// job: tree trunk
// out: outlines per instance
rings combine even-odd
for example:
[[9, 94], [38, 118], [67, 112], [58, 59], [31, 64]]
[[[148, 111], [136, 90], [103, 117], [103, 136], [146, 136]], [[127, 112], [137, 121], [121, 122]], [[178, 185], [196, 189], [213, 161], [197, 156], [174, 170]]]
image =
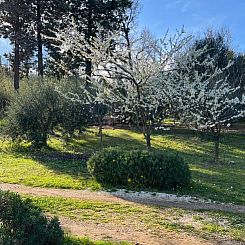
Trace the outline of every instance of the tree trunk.
[[130, 67], [133, 71], [132, 53], [131, 46], [131, 44], [129, 34], [130, 29], [129, 31], [129, 29], [125, 24], [124, 22], [123, 27], [124, 32], [127, 45], [128, 52], [128, 56]]
[[103, 148], [103, 123], [102, 116], [99, 116], [99, 130], [100, 144], [101, 148]]
[[32, 147], [35, 149], [40, 149], [46, 147], [47, 147], [48, 134], [47, 133], [43, 133], [41, 134], [39, 139], [35, 139], [32, 144]]
[[14, 49], [14, 88], [17, 92], [19, 90], [20, 74], [20, 50], [18, 36], [19, 31], [19, 27], [20, 26], [16, 27], [16, 35]]
[[40, 142], [40, 146], [41, 148], [46, 147], [47, 147], [48, 135], [47, 133], [43, 133], [43, 136]]
[[[87, 33], [85, 34], [85, 38], [88, 43], [91, 44], [92, 30], [92, 21], [93, 23], [92, 16], [92, 7], [89, 2], [88, 10], [87, 29]], [[85, 64], [85, 70], [86, 80], [89, 84], [91, 82], [92, 72], [92, 62], [88, 59], [86, 59]], [[90, 55], [90, 50], [87, 50], [88, 55]]]
[[37, 36], [38, 54], [38, 76], [44, 77], [43, 76], [44, 72], [43, 59], [43, 45], [41, 33], [42, 33], [42, 26], [41, 11], [41, 7], [40, 0], [37, 0]]
[[[151, 131], [151, 126], [148, 121], [147, 114], [142, 111], [141, 111], [141, 120], [143, 128], [143, 134], [145, 138], [147, 147], [148, 152], [149, 151], [151, 151], [151, 135], [152, 129]], [[139, 102], [140, 100], [140, 93], [138, 88], [137, 87], [138, 96]]]
[[149, 125], [143, 124], [143, 132], [146, 142], [148, 152], [149, 151], [151, 151], [151, 129]]
[[217, 163], [219, 162], [219, 154], [220, 148], [219, 150], [220, 142], [220, 134], [218, 134], [214, 136], [214, 142], [215, 140], [214, 145], [214, 162]]
[[148, 131], [145, 136], [147, 147], [148, 151], [151, 151], [151, 135]]
[[[90, 60], [86, 60], [85, 65], [85, 73], [87, 82], [89, 82], [90, 83], [92, 75], [92, 62]], [[90, 51], [86, 51], [89, 53], [90, 53]]]

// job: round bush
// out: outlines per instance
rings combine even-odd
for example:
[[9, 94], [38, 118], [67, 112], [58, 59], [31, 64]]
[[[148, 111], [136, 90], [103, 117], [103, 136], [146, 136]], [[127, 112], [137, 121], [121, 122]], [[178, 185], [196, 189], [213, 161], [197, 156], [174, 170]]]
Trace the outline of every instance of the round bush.
[[125, 166], [125, 157], [124, 152], [123, 152], [118, 149], [106, 149], [96, 154], [90, 158], [87, 164], [88, 170], [96, 179], [99, 182], [104, 184], [115, 185], [126, 185], [128, 181], [128, 171]]
[[161, 189], [174, 189], [187, 186], [190, 182], [191, 177], [189, 167], [185, 162], [183, 158], [177, 155], [164, 152], [131, 151], [123, 151], [119, 149], [112, 149], [114, 148], [101, 151], [90, 158], [87, 164], [89, 172], [95, 177], [97, 181], [103, 184], [116, 185], [143, 187]]
[[64, 234], [60, 226], [58, 219], [56, 218], [49, 220], [42, 214], [41, 210], [33, 205], [29, 199], [23, 200], [16, 194], [8, 192], [4, 192], [0, 191], [0, 244], [13, 245], [59, 245], [63, 244]]

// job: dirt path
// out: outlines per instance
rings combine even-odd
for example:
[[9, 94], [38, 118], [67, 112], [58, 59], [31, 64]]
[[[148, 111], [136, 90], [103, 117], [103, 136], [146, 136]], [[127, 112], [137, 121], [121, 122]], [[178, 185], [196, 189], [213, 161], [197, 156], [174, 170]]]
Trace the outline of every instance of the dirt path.
[[103, 192], [105, 191], [94, 192], [87, 190], [77, 190], [42, 188], [37, 188], [14, 184], [10, 184], [0, 183], [0, 190], [10, 191], [15, 192], [22, 194], [29, 194], [43, 196], [57, 196], [67, 198], [74, 198], [84, 200], [90, 200], [110, 202], [124, 203], [128, 203], [132, 202], [137, 203], [151, 205], [156, 205], [166, 207], [174, 207], [192, 210], [206, 210], [221, 211], [237, 213], [245, 213], [245, 206], [240, 205], [226, 204], [218, 203], [206, 202], [202, 200], [188, 198], [184, 198], [180, 197], [173, 198], [174, 195], [166, 195], [166, 197], [161, 196], [137, 193], [119, 192]]
[[[165, 232], [161, 230], [159, 234], [155, 235], [149, 230], [147, 231], [139, 228], [135, 230], [135, 227], [129, 225], [127, 226], [122, 226], [108, 223], [106, 224], [99, 224], [87, 222], [82, 222], [72, 221], [66, 218], [61, 217], [60, 221], [64, 230], [78, 236], [87, 236], [95, 240], [108, 239], [119, 241], [129, 241], [135, 244], [140, 245], [217, 245], [221, 243], [214, 241], [210, 241], [185, 234], [179, 234], [172, 232], [167, 231]], [[226, 245], [223, 241], [221, 245]]]
[[[87, 236], [95, 240], [102, 240], [109, 239], [117, 241], [121, 241], [123, 240], [132, 242], [138, 245], [222, 245], [239, 245], [243, 243], [233, 241], [215, 238], [214, 241], [204, 239], [194, 235], [190, 235], [182, 232], [181, 233], [177, 233], [162, 229], [156, 232], [156, 231], [147, 230], [144, 225], [139, 224], [136, 226], [129, 222], [125, 225], [110, 223], [97, 223], [93, 221], [78, 221], [72, 220], [66, 217], [59, 217], [62, 226], [64, 230], [78, 236]], [[125, 193], [121, 191], [113, 193], [105, 192], [94, 192], [86, 190], [77, 190], [55, 189], [37, 188], [14, 184], [0, 184], [0, 190], [16, 192], [22, 194], [29, 194], [39, 196], [57, 196], [67, 198], [75, 198], [81, 200], [88, 200], [120, 203], [124, 204], [133, 203], [150, 204], [168, 207], [177, 207], [190, 209], [220, 210], [239, 213], [245, 213], [245, 207], [236, 205], [228, 205], [212, 203], [195, 202], [179, 201], [175, 201], [165, 200], [158, 197], [159, 196], [140, 195], [137, 193]], [[124, 220], [128, 220], [126, 216]]]

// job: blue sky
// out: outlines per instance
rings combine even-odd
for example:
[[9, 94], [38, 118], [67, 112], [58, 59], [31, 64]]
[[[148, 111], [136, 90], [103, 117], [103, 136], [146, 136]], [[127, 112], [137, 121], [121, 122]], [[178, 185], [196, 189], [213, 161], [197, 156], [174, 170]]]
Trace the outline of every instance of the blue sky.
[[185, 29], [192, 34], [201, 35], [207, 28], [211, 27], [215, 29], [226, 28], [231, 33], [234, 49], [241, 51], [245, 51], [245, 0], [140, 0], [142, 12], [139, 17], [139, 27], [147, 27], [158, 36], [163, 35], [168, 27], [171, 31], [175, 31], [176, 28], [180, 29], [184, 25]]
[[[11, 51], [11, 48], [8, 41], [5, 39], [0, 39], [0, 56], [4, 55], [3, 54]], [[4, 63], [6, 62], [6, 61], [2, 56], [1, 58]]]
[[[207, 28], [211, 27], [215, 29], [221, 28], [223, 27], [230, 31], [232, 38], [234, 48], [239, 51], [245, 51], [245, 27], [244, 29], [245, 21], [245, 0], [139, 0], [141, 5], [140, 14], [138, 20], [138, 24], [139, 28], [147, 27], [149, 29], [157, 36], [163, 35], [168, 28], [172, 32], [174, 32], [176, 28], [179, 29], [184, 26], [186, 30], [192, 34], [201, 35]], [[0, 55], [11, 50], [9, 44], [4, 40], [0, 39]]]

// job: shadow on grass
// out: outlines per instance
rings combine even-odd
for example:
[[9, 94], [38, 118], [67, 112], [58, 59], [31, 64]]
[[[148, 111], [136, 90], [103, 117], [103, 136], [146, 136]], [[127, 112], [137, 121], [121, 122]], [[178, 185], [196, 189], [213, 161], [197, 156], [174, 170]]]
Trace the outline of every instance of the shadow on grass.
[[[225, 202], [232, 202], [240, 204], [244, 201], [244, 172], [242, 172], [245, 166], [243, 162], [244, 158], [244, 153], [243, 151], [245, 147], [243, 142], [244, 136], [237, 134], [227, 134], [222, 141], [222, 155], [225, 151], [225, 156], [229, 159], [233, 159], [234, 157], [238, 160], [238, 164], [230, 165], [226, 164], [220, 165], [216, 165], [209, 163], [212, 144], [208, 137], [199, 137], [195, 132], [184, 129], [173, 129], [163, 133], [156, 132], [153, 137], [163, 137], [171, 139], [171, 141], [179, 141], [191, 146], [189, 151], [182, 149], [164, 148], [164, 143], [154, 148], [157, 150], [166, 150], [172, 153], [181, 155], [191, 165], [193, 181], [190, 188], [174, 191], [175, 194], [182, 194], [208, 198]], [[87, 172], [86, 162], [89, 157], [95, 152], [101, 149], [98, 136], [93, 135], [85, 135], [77, 139], [71, 139], [64, 147], [62, 151], [56, 150], [53, 146], [39, 151], [31, 151], [29, 147], [18, 147], [13, 151], [17, 156], [28, 157], [34, 159], [47, 168], [58, 174], [67, 174], [75, 178], [82, 177], [88, 180], [92, 179], [91, 175]], [[130, 135], [130, 131], [123, 131], [113, 136], [105, 132], [103, 142], [103, 147], [120, 147], [125, 150], [142, 149], [146, 149], [143, 137], [137, 138]], [[106, 189], [111, 189], [111, 186], [102, 186]], [[136, 130], [131, 133], [140, 133], [140, 131]], [[130, 187], [130, 189], [136, 190], [140, 189]], [[173, 191], [166, 191], [172, 194]], [[121, 185], [116, 187], [122, 188]]]
[[126, 150], [140, 149], [145, 150], [146, 148], [144, 141], [142, 141], [135, 139], [127, 134], [120, 134], [120, 137], [112, 136], [104, 133], [103, 137], [103, 141], [102, 146], [99, 141], [99, 137], [95, 136], [90, 136], [86, 135], [83, 137], [77, 140], [76, 139], [72, 139], [68, 142], [67, 142], [66, 146], [68, 150], [76, 152], [85, 152], [89, 154], [93, 154], [93, 153], [102, 149], [102, 148], [115, 147], [119, 147]]
[[[86, 163], [90, 156], [97, 151], [102, 150], [98, 140], [94, 137], [85, 137], [78, 140], [72, 139], [68, 142], [64, 148], [64, 151], [60, 151], [56, 149], [51, 146], [38, 150], [33, 149], [29, 146], [22, 144], [18, 145], [13, 145], [11, 149], [11, 155], [17, 158], [31, 158], [52, 171], [57, 174], [67, 174], [74, 178], [81, 177], [88, 180], [92, 178], [87, 169], [87, 165]], [[125, 149], [145, 149], [144, 144], [130, 138], [126, 139], [120, 139], [116, 137], [105, 135], [103, 144], [104, 148], [110, 147], [114, 147], [123, 145]]]

